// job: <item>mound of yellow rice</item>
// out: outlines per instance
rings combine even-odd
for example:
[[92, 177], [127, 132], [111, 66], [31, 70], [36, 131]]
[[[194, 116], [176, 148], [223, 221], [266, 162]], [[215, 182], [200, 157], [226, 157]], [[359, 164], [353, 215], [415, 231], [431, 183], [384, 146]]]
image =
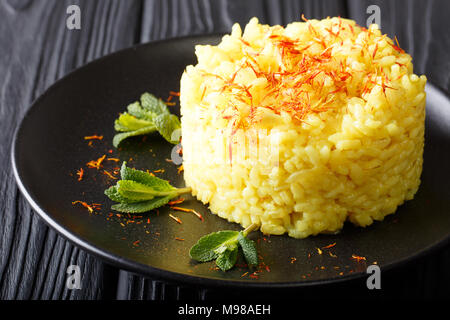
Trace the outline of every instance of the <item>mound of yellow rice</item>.
[[196, 47], [197, 65], [187, 67], [181, 79], [181, 112], [184, 178], [195, 196], [219, 216], [246, 227], [255, 222], [263, 233], [280, 235], [287, 232], [291, 237], [301, 238], [322, 233], [334, 233], [339, 231], [347, 219], [357, 226], [367, 226], [393, 212], [406, 200], [411, 200], [419, 187], [423, 161], [426, 77], [414, 75], [410, 56], [374, 25], [367, 29], [356, 25], [354, 21], [338, 18], [291, 23], [285, 27], [262, 25], [253, 17], [242, 34], [240, 26], [235, 24], [230, 35], [225, 35], [218, 46], [200, 45]]

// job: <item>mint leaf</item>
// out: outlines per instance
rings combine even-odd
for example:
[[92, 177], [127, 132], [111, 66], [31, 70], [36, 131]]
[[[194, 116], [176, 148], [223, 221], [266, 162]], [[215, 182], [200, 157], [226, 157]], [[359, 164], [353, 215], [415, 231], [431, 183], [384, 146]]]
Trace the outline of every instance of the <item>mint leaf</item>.
[[257, 250], [255, 244], [255, 242], [249, 239], [245, 236], [244, 236], [243, 232], [239, 232], [238, 238], [237, 239], [241, 247], [246, 261], [249, 266], [254, 266], [258, 265], [258, 255]]
[[119, 132], [113, 139], [113, 144], [116, 148], [123, 140], [133, 136], [137, 136], [151, 133], [157, 130], [167, 141], [174, 144], [179, 143], [172, 136], [174, 131], [181, 128], [180, 119], [175, 115], [171, 114], [166, 104], [160, 99], [158, 99], [150, 93], [145, 93], [141, 95], [140, 102], [135, 102], [127, 106], [127, 112], [122, 113], [115, 121], [114, 125], [115, 131]]
[[216, 264], [222, 271], [226, 271], [232, 268], [236, 263], [238, 255], [238, 248], [237, 246], [233, 249], [228, 249], [221, 253], [216, 260]]
[[[217, 258], [219, 254], [223, 253], [223, 251], [226, 251], [226, 247], [227, 243], [237, 243], [238, 232], [234, 231], [226, 230], [212, 233], [207, 235], [200, 238], [197, 243], [191, 248], [189, 253], [191, 258], [198, 261], [203, 262], [210, 261]], [[220, 252], [221, 247], [225, 249]]]
[[172, 187], [170, 190], [165, 191], [161, 191], [157, 190], [151, 186], [140, 183], [135, 181], [129, 180], [121, 180], [117, 182], [118, 189], [117, 189], [120, 195], [128, 199], [135, 200], [149, 200], [157, 196], [178, 195], [178, 189]]
[[179, 118], [175, 115], [167, 113], [162, 113], [157, 116], [154, 120], [154, 124], [159, 133], [169, 142], [173, 144], [178, 144], [180, 140], [176, 140], [177, 137], [172, 136], [175, 130], [181, 129], [181, 124]]
[[155, 177], [144, 171], [133, 169], [126, 166], [126, 162], [123, 162], [120, 172], [122, 180], [130, 180], [144, 184], [153, 188], [158, 191], [169, 191], [177, 189], [172, 186], [165, 180]]
[[127, 213], [142, 213], [150, 211], [160, 207], [167, 204], [173, 197], [171, 196], [167, 196], [163, 197], [156, 197], [151, 200], [138, 202], [134, 203], [121, 203], [113, 205], [111, 208], [116, 211]]
[[136, 103], [131, 104], [127, 107], [128, 113], [139, 119], [140, 119], [152, 122], [154, 117], [154, 114], [143, 108], [139, 102], [134, 102]]
[[119, 186], [115, 185], [107, 189], [104, 193], [112, 200], [116, 202], [127, 203], [135, 203], [140, 201], [138, 200], [134, 200], [128, 199], [122, 196], [118, 191], [118, 187]]
[[166, 113], [170, 114], [166, 104], [160, 99], [157, 99], [154, 95], [147, 93], [145, 93], [141, 95], [141, 103], [142, 107], [156, 115]]
[[167, 181], [153, 176], [146, 172], [126, 167], [126, 162], [123, 162], [121, 169], [121, 176], [122, 180], [119, 180], [116, 185], [109, 187], [104, 193], [112, 200], [119, 203], [112, 206], [111, 208], [116, 211], [132, 213], [140, 213], [150, 211], [166, 204], [172, 199], [183, 193], [191, 192], [191, 188], [176, 188], [170, 185]]
[[118, 190], [119, 194], [123, 197], [127, 199], [143, 201], [152, 199], [156, 196], [163, 196], [154, 191], [154, 189], [150, 187], [131, 180], [122, 180], [117, 182]]
[[120, 143], [125, 139], [130, 137], [148, 134], [153, 132], [157, 130], [156, 129], [153, 125], [146, 127], [133, 131], [126, 132], [120, 133], [115, 135], [113, 139], [113, 146], [117, 148]]
[[254, 241], [247, 239], [247, 234], [259, 227], [255, 224], [252, 224], [241, 232], [228, 230], [211, 233], [200, 238], [196, 244], [191, 248], [189, 253], [191, 258], [200, 262], [207, 262], [215, 259], [217, 265], [222, 271], [226, 271], [232, 268], [236, 263], [240, 245], [245, 258], [249, 266], [258, 265], [258, 255]]
[[115, 130], [125, 132], [138, 130], [143, 128], [148, 127], [153, 125], [152, 121], [137, 118], [134, 116], [130, 114], [125, 112], [120, 115], [118, 119], [115, 120]]

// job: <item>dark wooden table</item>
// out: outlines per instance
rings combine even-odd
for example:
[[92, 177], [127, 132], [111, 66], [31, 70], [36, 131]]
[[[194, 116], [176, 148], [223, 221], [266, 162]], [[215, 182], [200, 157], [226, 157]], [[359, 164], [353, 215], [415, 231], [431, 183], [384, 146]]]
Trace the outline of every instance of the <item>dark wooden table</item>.
[[[302, 12], [309, 18], [324, 18], [328, 16], [351, 17], [364, 26], [368, 17], [365, 9], [373, 3], [380, 7], [382, 31], [390, 36], [397, 36], [402, 47], [414, 57], [415, 73], [427, 75], [429, 81], [450, 93], [450, 4], [446, 1], [426, 1], [332, 0], [326, 1], [300, 0], [87, 0], [0, 0], [0, 262], [0, 299], [170, 299], [218, 300], [224, 298], [224, 293], [213, 289], [185, 287], [161, 282], [156, 279], [147, 279], [112, 266], [71, 244], [46, 225], [32, 209], [18, 190], [12, 173], [10, 161], [10, 148], [14, 130], [31, 103], [54, 82], [76, 68], [92, 60], [134, 44], [183, 35], [228, 32], [235, 21], [244, 24], [253, 16], [259, 17], [261, 22], [272, 24], [284, 24], [299, 19]], [[362, 280], [343, 283], [321, 288], [284, 291], [276, 293], [276, 297], [324, 297], [338, 294], [347, 298], [450, 298], [450, 247], [448, 246], [419, 260], [382, 274], [382, 290], [369, 291]], [[83, 277], [81, 290], [68, 290], [65, 285], [67, 265], [80, 265]], [[81, 30], [69, 30], [66, 26], [67, 6], [77, 4], [81, 9]], [[274, 295], [268, 292], [252, 292], [251, 297], [269, 297]], [[249, 297], [249, 293], [241, 292], [233, 294]]]

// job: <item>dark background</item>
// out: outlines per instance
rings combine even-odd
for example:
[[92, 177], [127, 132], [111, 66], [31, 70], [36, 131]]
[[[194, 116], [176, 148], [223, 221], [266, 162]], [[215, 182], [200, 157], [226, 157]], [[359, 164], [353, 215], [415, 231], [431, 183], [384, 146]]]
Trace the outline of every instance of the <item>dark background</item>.
[[[81, 65], [112, 52], [139, 43], [185, 35], [229, 32], [234, 21], [244, 26], [252, 16], [257, 16], [262, 23], [285, 24], [299, 19], [303, 12], [307, 18], [324, 18], [328, 16], [350, 17], [364, 26], [369, 15], [365, 12], [368, 5], [376, 4], [381, 8], [381, 30], [393, 38], [396, 34], [402, 48], [412, 55], [416, 74], [426, 74], [431, 83], [450, 93], [450, 3], [444, 0], [424, 1], [326, 0], [102, 0], [66, 1], [56, 0], [0, 0], [0, 299], [79, 299], [220, 300], [229, 297], [280, 299], [290, 297], [294, 299], [338, 297], [346, 299], [371, 298], [377, 299], [394, 298], [450, 298], [450, 245], [445, 247], [407, 265], [382, 273], [382, 289], [369, 291], [363, 279], [321, 287], [279, 291], [268, 290], [231, 292], [208, 288], [179, 286], [141, 277], [107, 264], [73, 245], [48, 227], [31, 208], [16, 186], [10, 165], [10, 148], [15, 128], [32, 102], [54, 82]], [[83, 276], [81, 290], [68, 290], [65, 285], [67, 265], [79, 264]], [[66, 25], [66, 9], [72, 3], [81, 7], [81, 30], [67, 30]]]

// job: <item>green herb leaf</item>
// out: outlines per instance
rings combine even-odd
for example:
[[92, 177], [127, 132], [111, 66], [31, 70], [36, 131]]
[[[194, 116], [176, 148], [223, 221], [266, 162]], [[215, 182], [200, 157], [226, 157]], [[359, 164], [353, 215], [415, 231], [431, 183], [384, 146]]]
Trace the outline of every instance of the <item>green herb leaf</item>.
[[104, 193], [112, 200], [116, 202], [127, 203], [135, 203], [140, 201], [138, 200], [134, 200], [128, 199], [122, 196], [118, 191], [118, 187], [119, 186], [115, 185], [107, 189], [106, 189]]
[[128, 199], [135, 200], [149, 200], [159, 196], [178, 195], [178, 189], [171, 187], [171, 189], [167, 191], [161, 191], [157, 190], [151, 186], [140, 183], [135, 181], [129, 180], [122, 180], [117, 182], [118, 189], [117, 189], [120, 195]]
[[247, 234], [258, 227], [256, 224], [252, 224], [242, 231], [235, 231], [227, 230], [211, 233], [200, 238], [196, 244], [191, 248], [189, 253], [191, 258], [200, 262], [206, 262], [216, 259], [216, 264], [221, 270], [226, 271], [232, 268], [236, 263], [239, 250], [239, 246], [241, 247], [245, 258], [249, 266], [258, 265], [258, 255], [254, 241], [247, 239]]
[[[198, 241], [190, 250], [190, 257], [195, 260], [202, 262], [210, 261], [217, 258], [219, 254], [223, 253], [227, 248], [227, 244], [237, 243], [238, 232], [234, 231], [226, 230], [212, 233], [202, 237]], [[224, 250], [220, 250], [219, 248], [224, 248]]]
[[216, 264], [222, 271], [226, 271], [232, 268], [236, 263], [238, 255], [238, 248], [237, 246], [233, 249], [228, 249], [221, 253], [216, 260]]
[[181, 124], [179, 118], [175, 115], [167, 113], [162, 113], [157, 116], [154, 120], [154, 124], [159, 133], [169, 142], [173, 144], [179, 144], [179, 137], [174, 136], [175, 131], [181, 129]]
[[174, 130], [181, 129], [180, 119], [175, 115], [171, 114], [167, 106], [163, 101], [148, 93], [141, 94], [140, 102], [135, 102], [127, 106], [127, 112], [122, 113], [115, 121], [114, 126], [115, 130], [120, 133], [116, 134], [113, 140], [113, 144], [116, 148], [125, 139], [133, 136], [137, 136], [151, 133], [157, 130], [169, 143], [177, 144], [179, 141], [178, 137], [173, 137]]
[[156, 129], [153, 125], [146, 127], [133, 131], [126, 132], [120, 133], [115, 135], [113, 139], [113, 146], [117, 148], [120, 143], [125, 139], [130, 137], [148, 134], [153, 132], [157, 130]]
[[141, 103], [142, 107], [153, 113], [155, 115], [166, 113], [170, 114], [166, 104], [160, 99], [157, 99], [154, 95], [147, 93], [145, 93], [141, 95]]
[[131, 104], [127, 107], [128, 113], [139, 119], [140, 119], [152, 122], [154, 117], [154, 114], [151, 112], [143, 108], [139, 102], [134, 102], [136, 103]]
[[150, 211], [160, 207], [167, 204], [173, 197], [171, 196], [166, 196], [164, 197], [156, 197], [150, 200], [133, 203], [127, 203], [123, 202], [118, 204], [113, 205], [111, 208], [116, 211], [127, 213], [142, 213]]
[[163, 196], [156, 192], [153, 188], [137, 182], [129, 180], [122, 180], [117, 182], [118, 189], [117, 189], [120, 195], [125, 198], [133, 200], [140, 200], [138, 201], [150, 200], [157, 196]]
[[153, 122], [151, 121], [146, 120], [137, 118], [134, 116], [130, 114], [125, 112], [125, 113], [121, 114], [118, 119], [115, 120], [115, 130], [123, 132], [134, 131], [151, 126], [153, 126]]
[[168, 191], [175, 190], [177, 189], [170, 185], [167, 181], [151, 175], [147, 172], [130, 168], [126, 166], [126, 162], [123, 162], [120, 172], [122, 180], [130, 180], [144, 184], [153, 188], [158, 191]]
[[258, 265], [258, 255], [256, 247], [254, 241], [249, 239], [244, 235], [242, 231], [240, 231], [238, 236], [238, 240], [239, 244], [241, 247], [246, 261], [249, 266], [254, 266]]
[[121, 176], [122, 180], [118, 181], [116, 185], [112, 186], [105, 191], [105, 195], [115, 202], [120, 202], [111, 207], [113, 210], [130, 213], [140, 213], [150, 211], [166, 204], [172, 199], [183, 193], [191, 192], [191, 188], [176, 188], [170, 185], [167, 181], [153, 176], [146, 172], [126, 167], [126, 161], [121, 166]]

